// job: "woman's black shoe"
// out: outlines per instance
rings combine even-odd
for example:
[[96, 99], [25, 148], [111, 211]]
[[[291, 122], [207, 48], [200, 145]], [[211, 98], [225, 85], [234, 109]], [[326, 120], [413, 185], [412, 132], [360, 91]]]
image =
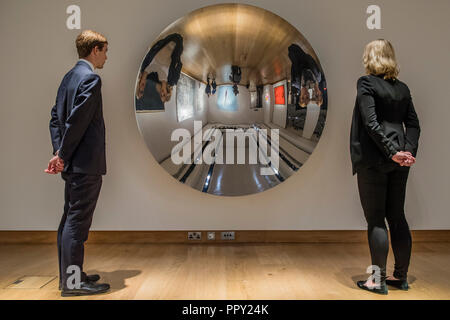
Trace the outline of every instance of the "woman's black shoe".
[[375, 288], [370, 288], [365, 285], [366, 281], [367, 280], [362, 280], [364, 281], [357, 281], [357, 286], [362, 289], [368, 291], [379, 294], [387, 295], [388, 293], [388, 289], [386, 283], [382, 283], [379, 288], [373, 287]]
[[409, 287], [407, 280], [388, 280], [387, 278], [386, 283], [386, 284], [394, 287], [401, 290], [408, 291]]

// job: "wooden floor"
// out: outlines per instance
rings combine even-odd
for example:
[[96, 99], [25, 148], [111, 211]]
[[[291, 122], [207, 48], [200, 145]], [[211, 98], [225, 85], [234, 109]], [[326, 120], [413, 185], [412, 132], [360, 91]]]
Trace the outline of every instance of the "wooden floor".
[[[235, 245], [137, 244], [90, 244], [86, 245], [85, 270], [89, 273], [99, 273], [104, 281], [110, 283], [112, 288], [109, 293], [89, 297], [61, 298], [57, 278], [39, 289], [5, 289], [8, 285], [23, 276], [57, 276], [57, 257], [55, 245], [0, 245], [0, 299], [450, 299], [450, 242], [437, 243], [414, 243], [409, 278], [411, 289], [407, 292], [390, 288], [388, 296], [376, 295], [356, 288], [355, 281], [367, 278], [365, 271], [370, 262], [367, 244], [243, 244]], [[388, 272], [393, 273], [393, 254], [389, 252]]]

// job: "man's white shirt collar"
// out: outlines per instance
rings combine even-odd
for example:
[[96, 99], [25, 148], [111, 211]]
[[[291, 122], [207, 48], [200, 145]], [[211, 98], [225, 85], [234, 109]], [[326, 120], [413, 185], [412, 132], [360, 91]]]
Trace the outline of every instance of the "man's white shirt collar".
[[94, 67], [92, 63], [89, 61], [85, 59], [80, 58], [79, 61], [83, 61], [87, 63], [91, 69], [93, 71], [94, 71]]

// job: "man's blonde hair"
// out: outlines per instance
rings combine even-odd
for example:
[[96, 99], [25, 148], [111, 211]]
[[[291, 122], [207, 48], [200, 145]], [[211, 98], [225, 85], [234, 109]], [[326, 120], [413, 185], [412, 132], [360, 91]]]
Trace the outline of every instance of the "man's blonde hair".
[[76, 47], [78, 52], [79, 58], [86, 58], [92, 51], [96, 46], [101, 50], [103, 50], [104, 45], [108, 43], [106, 37], [99, 33], [91, 30], [85, 30], [77, 36], [76, 41]]
[[399, 67], [396, 60], [395, 53], [394, 49], [392, 45], [388, 40], [383, 39], [379, 39], [371, 42], [366, 45], [363, 56], [363, 63], [367, 74], [380, 75], [384, 75], [384, 79], [396, 79], [399, 73]]

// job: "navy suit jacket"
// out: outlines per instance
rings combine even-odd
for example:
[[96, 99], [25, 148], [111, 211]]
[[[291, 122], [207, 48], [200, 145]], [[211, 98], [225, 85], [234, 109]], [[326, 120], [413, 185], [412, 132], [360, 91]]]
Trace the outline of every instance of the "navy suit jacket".
[[106, 175], [105, 136], [105, 129], [102, 106], [101, 85], [101, 78], [91, 70], [89, 65], [83, 61], [78, 61], [76, 65], [65, 75], [59, 87], [55, 104], [51, 111], [50, 131], [54, 155], [59, 149], [59, 156], [64, 160], [65, 166], [63, 172], [96, 175]]

